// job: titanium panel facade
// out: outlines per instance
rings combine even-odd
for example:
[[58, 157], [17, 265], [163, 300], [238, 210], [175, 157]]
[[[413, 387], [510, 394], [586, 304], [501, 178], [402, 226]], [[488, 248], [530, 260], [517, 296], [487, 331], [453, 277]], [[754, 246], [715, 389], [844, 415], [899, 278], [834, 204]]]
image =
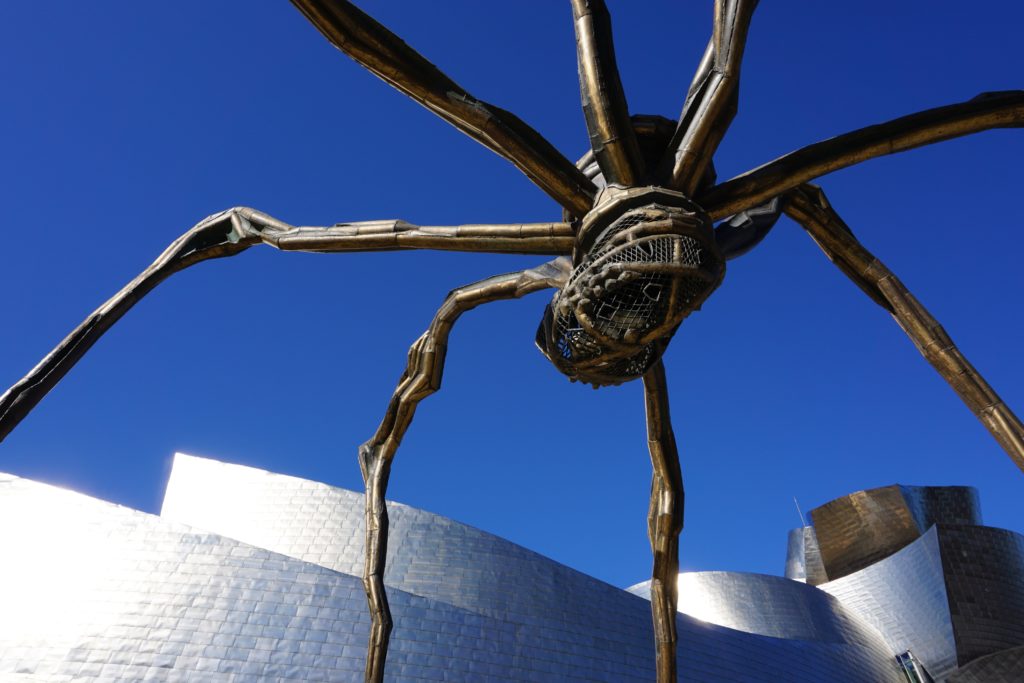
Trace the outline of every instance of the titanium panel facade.
[[[363, 568], [364, 518], [363, 494], [318, 483], [238, 465], [176, 454], [160, 516], [181, 522], [359, 577]], [[435, 514], [388, 500], [390, 523], [386, 585], [419, 595], [434, 598], [481, 614], [528, 619], [550, 619], [550, 606], [559, 602], [566, 586], [573, 587], [573, 601], [563, 606], [569, 618], [582, 618], [584, 605], [603, 601], [622, 591], [503, 539]], [[637, 627], [633, 623], [608, 623], [607, 629], [628, 631]]]
[[[834, 597], [814, 587], [777, 576], [718, 571], [680, 573], [678, 583], [679, 597], [678, 608], [680, 612], [703, 621], [750, 633], [786, 639], [854, 644], [874, 650], [883, 658], [891, 649], [875, 630], [867, 626], [860, 617], [849, 611]], [[650, 598], [650, 580], [627, 589], [632, 593]]]
[[949, 607], [957, 649], [958, 662], [963, 665], [979, 657], [1024, 644], [1024, 537], [1011, 531], [981, 526], [937, 525], [938, 534], [949, 600]]
[[[0, 633], [0, 675], [29, 674], [45, 678], [67, 676], [86, 681], [113, 680], [208, 681], [361, 680], [369, 622], [361, 582], [357, 578], [72, 493], [7, 476], [0, 482], [0, 514], [5, 519], [37, 519], [25, 528], [5, 527], [2, 540], [6, 553], [21, 560], [1, 568], [0, 599], [6, 608]], [[602, 615], [603, 605], [590, 608], [597, 626], [564, 624], [562, 629], [524, 627], [396, 590], [391, 599], [396, 620], [388, 669], [393, 680], [558, 680], [647, 681], [653, 676], [645, 602], [627, 595], [633, 607], [620, 615]], [[626, 642], [600, 628], [617, 617], [638, 630]]]
[[939, 550], [937, 531], [933, 528], [920, 539], [882, 561], [843, 578], [820, 585], [820, 589], [838, 598], [844, 606], [857, 613], [880, 632], [889, 644], [893, 655], [910, 650], [937, 681], [957, 666], [956, 648]]
[[890, 555], [918, 538], [921, 532], [905, 501], [900, 486], [894, 485], [865, 491], [859, 491], [834, 500], [812, 510], [810, 514], [816, 534], [826, 575], [832, 581], [864, 568]]
[[790, 530], [787, 536], [787, 549], [786, 562], [784, 572], [785, 577], [794, 581], [807, 582], [806, 558], [804, 528], [799, 528]]
[[[22, 527], [6, 526], [0, 539], [6, 557], [19, 558], [0, 567], [0, 599], [6, 608], [0, 620], [0, 679], [111, 681], [117, 680], [210, 681], [361, 680], [368, 620], [361, 583], [355, 576], [162, 519], [6, 475], [0, 481], [0, 513], [3, 519], [31, 520]], [[406, 555], [414, 566], [427, 566], [425, 582], [407, 567], [396, 574], [401, 582], [443, 595], [456, 595], [429, 567], [428, 557], [462, 535], [477, 539], [482, 556], [465, 550], [442, 561], [459, 565], [451, 575], [482, 593], [462, 592], [459, 605], [393, 588], [390, 594], [396, 624], [389, 661], [390, 681], [651, 681], [654, 675], [649, 603], [492, 536], [407, 507]], [[681, 681], [900, 681], [894, 659], [878, 647], [878, 638], [855, 629], [842, 641], [769, 637], [722, 627], [679, 614]], [[267, 475], [284, 481], [291, 503], [277, 509], [277, 514], [297, 513], [277, 525], [290, 530], [286, 536], [316, 545], [317, 528], [340, 513], [336, 506], [329, 515], [304, 493], [291, 489], [300, 480]], [[528, 557], [536, 565], [510, 590], [498, 579], [510, 557], [524, 568]], [[532, 577], [539, 577], [545, 610], [530, 589]], [[34, 615], [40, 628], [22, 628], [24, 615]], [[362, 499], [355, 495], [352, 508], [362, 511]], [[53, 624], [60, 622], [62, 637], [54, 637]]]
[[912, 486], [900, 485], [901, 491], [918, 528], [922, 533], [935, 524], [980, 526], [983, 524], [978, 493], [973, 487], [955, 486]]
[[[799, 551], [799, 546], [791, 540], [787, 560], [787, 577], [803, 568], [805, 580], [813, 585], [841, 578], [881, 560], [914, 541], [935, 524], [982, 525], [978, 492], [970, 487], [955, 486], [933, 487], [891, 485], [884, 487], [855, 492], [831, 501], [811, 511], [812, 526], [805, 528], [804, 557], [802, 562], [792, 554]], [[807, 577], [808, 569], [816, 570]]]
[[[369, 621], [361, 582], [363, 503], [361, 494], [235, 465], [178, 455], [161, 518], [10, 476], [0, 474], [0, 607], [0, 683], [83, 681], [361, 681]], [[719, 572], [680, 575], [680, 681], [903, 681], [894, 656], [910, 650], [939, 683], [1021, 680], [1024, 640], [1024, 536], [981, 526], [976, 493], [966, 488], [887, 487], [898, 492], [914, 525], [938, 522], [927, 533], [879, 562], [819, 587], [779, 577]], [[424, 511], [389, 502], [393, 520], [388, 582], [396, 626], [389, 658], [389, 681], [648, 681], [654, 679], [650, 607], [641, 597], [649, 584], [622, 591], [495, 536]], [[790, 557], [813, 558], [816, 529], [807, 527], [791, 534]]]
[[947, 683], [1019, 683], [1024, 680], [1024, 645], [988, 655], [973, 662], [958, 671], [947, 679]]
[[823, 564], [815, 530], [813, 526], [805, 526], [801, 528], [790, 530], [788, 535], [787, 554], [784, 576], [789, 579], [803, 582], [815, 586], [828, 581]]
[[895, 652], [911, 650], [938, 681], [981, 657], [1024, 644], [1024, 536], [1010, 531], [980, 526], [937, 524], [919, 539], [891, 556], [860, 571], [820, 586], [863, 617], [880, 631]]
[[[627, 593], [495, 536], [431, 513], [389, 501], [390, 528], [386, 584], [419, 595], [437, 598], [482, 613], [522, 623], [544, 623], [562, 629], [566, 619], [628, 636], [639, 628], [650, 633], [649, 604], [639, 614], [623, 600]], [[161, 515], [221, 533], [357, 576], [362, 571], [363, 495], [321, 484], [242, 466], [176, 454]], [[821, 668], [807, 643], [761, 640], [735, 646], [754, 650], [735, 653], [742, 668], [763, 649], [778, 651], [782, 661], [762, 660], [752, 680], [761, 680], [762, 671], [776, 670], [783, 679], [795, 675], [780, 667], [792, 648], [808, 657], [807, 670], [822, 672], [831, 667]], [[873, 660], [866, 668], [881, 681], [891, 675], [884, 645], [875, 634], [856, 632], [845, 642], [849, 651], [836, 658], [838, 670], [847, 668], [838, 661]], [[699, 672], [707, 644], [689, 651], [706, 638], [706, 630], [692, 621], [693, 636], [686, 637], [686, 617], [680, 617], [681, 657]], [[594, 604], [603, 604], [605, 609], [596, 616], [611, 614], [613, 623], [595, 619]], [[738, 676], [731, 663], [714, 676]], [[864, 675], [848, 667], [851, 677]], [[559, 615], [559, 624], [551, 624], [554, 614]], [[636, 615], [635, 620], [622, 619], [626, 615]], [[733, 680], [713, 677], [707, 680]]]

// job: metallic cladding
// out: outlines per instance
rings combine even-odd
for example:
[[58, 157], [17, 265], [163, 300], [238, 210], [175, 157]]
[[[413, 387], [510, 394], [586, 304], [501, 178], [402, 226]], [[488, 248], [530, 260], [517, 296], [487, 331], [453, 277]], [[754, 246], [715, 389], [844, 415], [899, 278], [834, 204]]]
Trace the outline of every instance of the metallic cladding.
[[919, 537], [921, 531], [917, 526], [899, 486], [894, 485], [849, 494], [812, 510], [810, 514], [817, 537], [825, 572], [832, 581], [864, 568], [890, 555]]
[[1024, 644], [1024, 536], [1010, 531], [981, 526], [937, 524], [916, 541], [891, 556], [860, 571], [820, 586], [862, 616], [880, 631], [895, 652], [912, 651], [937, 681], [978, 658]]
[[1024, 646], [1020, 646], [1001, 651], [978, 659], [964, 667], [948, 678], [946, 683], [1020, 683], [1024, 678]]
[[[978, 495], [976, 489], [961, 486], [933, 487], [891, 485], [857, 492], [833, 500], [811, 511], [813, 526], [810, 533], [816, 537], [822, 563], [822, 576], [809, 578], [806, 582], [816, 585], [826, 580], [835, 580], [868, 566], [890, 555], [910, 543], [936, 523], [978, 525], [982, 523]], [[811, 543], [805, 542], [805, 575], [809, 561], [813, 561]]]
[[785, 577], [794, 581], [807, 582], [805, 539], [804, 528], [799, 528], [790, 530], [787, 536], [787, 552], [784, 573]]
[[[679, 611], [703, 621], [750, 633], [785, 639], [854, 644], [874, 650], [881, 657], [890, 653], [887, 643], [855, 613], [846, 609], [836, 598], [816, 588], [778, 576], [718, 571], [681, 573], [679, 577]], [[646, 597], [650, 592], [650, 581], [628, 588], [631, 593]]]
[[978, 493], [975, 488], [963, 486], [912, 486], [900, 485], [901, 491], [918, 528], [922, 533], [935, 524], [955, 524], [979, 526], [983, 524]]
[[[363, 500], [359, 494], [282, 475], [181, 455], [176, 458], [161, 518], [8, 475], [0, 475], [0, 519], [17, 521], [0, 526], [0, 683], [86, 681], [361, 681], [369, 622], [361, 580]], [[1008, 531], [948, 522], [980, 521], [975, 491], [965, 488], [887, 487], [899, 494], [914, 525], [939, 522], [919, 538], [879, 562], [819, 587], [778, 577], [718, 572], [680, 575], [680, 681], [846, 681], [872, 683], [903, 680], [893, 655], [910, 650], [940, 683], [1021, 680], [1024, 639], [1024, 537]], [[404, 681], [650, 681], [654, 676], [650, 608], [642, 599], [495, 536], [424, 511], [389, 502], [392, 524], [388, 583], [395, 623], [387, 677]], [[791, 534], [790, 559], [814, 556], [815, 528], [806, 527]]]
[[[0, 680], [120, 681], [124, 680], [207, 681], [361, 680], [368, 622], [361, 581], [355, 576], [184, 525], [14, 477], [0, 478], [0, 516], [25, 522], [4, 527], [0, 539], [6, 557], [18, 559], [0, 566]], [[400, 557], [417, 558], [394, 575], [403, 585], [436, 595], [459, 596], [460, 605], [393, 587], [390, 593], [396, 624], [389, 660], [389, 678], [414, 681], [648, 681], [654, 678], [649, 604], [642, 599], [557, 564], [498, 538], [408, 507], [401, 523]], [[679, 614], [681, 681], [899, 681], [893, 658], [854, 631], [844, 642], [769, 637], [718, 626]], [[291, 514], [276, 526], [287, 543], [304, 543], [327, 557], [335, 550], [317, 544], [325, 524], [358, 539], [359, 530], [347, 528], [346, 493], [322, 486], [320, 496], [309, 496], [308, 482], [250, 471], [254, 479], [267, 478], [261, 491], [281, 494], [267, 514]], [[455, 587], [444, 587], [428, 558], [439, 548], [446, 554], [464, 538], [474, 549], [443, 557]], [[24, 626], [12, 605], [45, 626], [46, 638]], [[236, 469], [232, 487], [245, 488], [248, 480]], [[508, 564], [533, 568], [517, 579]], [[362, 501], [355, 495], [349, 508], [362, 511]], [[62, 623], [63, 637], [54, 636], [54, 623]], [[511, 590], [501, 582], [506, 578], [518, 581]]]
[[[500, 538], [440, 516], [390, 501], [389, 561], [385, 584], [414, 594], [440, 599], [473, 611], [523, 623], [546, 623], [563, 630], [566, 620], [578, 620], [624, 638], [650, 627], [649, 605], [636, 612], [629, 594]], [[322, 484], [242, 466], [177, 453], [160, 515], [204, 528], [357, 576], [362, 568], [363, 495]], [[838, 660], [850, 662], [861, 656], [864, 670], [884, 681], [891, 673], [886, 649], [877, 635], [857, 630], [850, 625], [852, 635], [823, 637], [804, 627], [802, 633], [810, 641], [846, 643]], [[702, 634], [706, 630], [680, 616], [681, 655], [693, 667], [706, 656], [696, 651], [686, 654], [703, 640], [699, 635], [686, 636], [688, 622]], [[798, 645], [798, 637], [790, 642], [754, 639], [785, 651]], [[778, 579], [767, 587], [785, 594], [791, 583]], [[756, 676], [775, 669], [785, 680], [785, 670], [763, 663]], [[710, 680], [732, 680], [722, 672]], [[819, 611], [819, 619], [827, 620], [828, 608]], [[816, 649], [803, 641], [799, 651]], [[605, 609], [595, 612], [593, 604], [603, 604]], [[862, 676], [849, 667], [849, 676]], [[808, 663], [808, 675], [817, 667]]]
[[882, 561], [842, 578], [823, 584], [819, 588], [831, 594], [877, 629], [888, 642], [893, 653], [912, 651], [936, 680], [957, 666], [956, 649], [939, 549], [937, 530], [933, 528], [920, 539]]
[[816, 586], [829, 580], [825, 571], [814, 526], [806, 526], [801, 528], [791, 530], [788, 535], [787, 556], [784, 574], [786, 578], [800, 581]]
[[1024, 644], [1024, 536], [1010, 531], [990, 527], [941, 524], [937, 527], [958, 661], [961, 666], [983, 656]]

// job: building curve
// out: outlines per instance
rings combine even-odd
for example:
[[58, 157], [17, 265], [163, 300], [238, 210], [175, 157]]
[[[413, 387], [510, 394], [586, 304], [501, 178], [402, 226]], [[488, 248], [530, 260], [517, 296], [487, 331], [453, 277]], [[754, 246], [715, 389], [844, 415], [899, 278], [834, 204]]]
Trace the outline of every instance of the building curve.
[[[127, 681], [361, 681], [369, 622], [361, 582], [363, 501], [361, 494], [251, 468], [178, 455], [160, 517], [9, 475], [0, 475], [0, 519], [16, 521], [0, 526], [0, 682]], [[699, 572], [680, 576], [679, 652], [681, 681], [843, 681], [871, 683], [906, 680], [900, 667], [921, 666], [938, 682], [962, 683], [998, 670], [1005, 681], [1021, 680], [1024, 613], [1024, 543], [1020, 534], [971, 524], [981, 517], [943, 515], [966, 498], [922, 489], [907, 499], [907, 519], [930, 528], [887, 557], [821, 586], [786, 578], [727, 572]], [[496, 536], [425, 511], [389, 502], [393, 554], [386, 579], [395, 624], [388, 664], [388, 679], [419, 681], [652, 681], [651, 619], [642, 584], [627, 591], [590, 577]], [[800, 538], [830, 540], [812, 525]], [[988, 599], [984, 615], [972, 614], [969, 606]]]

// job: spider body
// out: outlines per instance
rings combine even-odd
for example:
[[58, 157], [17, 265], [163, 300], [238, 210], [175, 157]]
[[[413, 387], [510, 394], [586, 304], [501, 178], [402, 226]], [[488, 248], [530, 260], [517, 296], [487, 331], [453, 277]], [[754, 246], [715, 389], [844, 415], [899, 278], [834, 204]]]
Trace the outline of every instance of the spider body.
[[595, 207], [583, 220], [574, 252], [574, 268], [565, 286], [557, 291], [545, 312], [538, 334], [538, 346], [555, 366], [572, 380], [589, 383], [597, 387], [640, 378], [658, 361], [682, 320], [701, 305], [724, 278], [724, 259], [716, 245], [711, 220], [700, 207], [680, 193], [657, 187], [625, 189], [610, 186], [603, 189]]
[[327, 40], [364, 67], [507, 160], [564, 208], [562, 222], [420, 227], [398, 220], [309, 227], [291, 225], [255, 209], [236, 208], [205, 218], [172, 243], [153, 264], [89, 316], [21, 380], [0, 397], [0, 439], [6, 436], [109, 328], [140, 299], [170, 275], [205, 260], [231, 256], [260, 244], [284, 251], [339, 252], [422, 249], [556, 256], [554, 260], [536, 267], [492, 277], [452, 290], [409, 353], [406, 367], [375, 434], [359, 448], [358, 459], [366, 490], [366, 552], [363, 580], [372, 619], [365, 673], [367, 683], [382, 682], [392, 622], [384, 584], [388, 531], [385, 496], [394, 457], [420, 401], [440, 389], [449, 334], [461, 314], [483, 304], [554, 288], [536, 339], [541, 350], [567, 377], [599, 386], [643, 379], [648, 446], [654, 470], [647, 526], [654, 559], [651, 593], [658, 682], [676, 681], [676, 584], [683, 503], [682, 481], [671, 421], [662, 355], [680, 323], [706, 300], [723, 279], [726, 261], [755, 246], [783, 212], [796, 221], [851, 280], [895, 318], [921, 352], [1023, 470], [1024, 426], [955, 346], [943, 329], [892, 273], [857, 240], [819, 188], [807, 183], [819, 176], [880, 156], [993, 128], [1024, 126], [1024, 91], [1000, 92], [913, 114], [814, 143], [726, 181], [717, 182], [713, 159], [737, 109], [740, 66], [755, 0], [715, 0], [713, 33], [676, 121], [652, 116], [630, 116], [615, 62], [609, 13], [602, 0], [572, 0], [582, 103], [592, 150], [575, 165], [515, 115], [475, 98], [400, 39], [346, 0], [291, 0]]

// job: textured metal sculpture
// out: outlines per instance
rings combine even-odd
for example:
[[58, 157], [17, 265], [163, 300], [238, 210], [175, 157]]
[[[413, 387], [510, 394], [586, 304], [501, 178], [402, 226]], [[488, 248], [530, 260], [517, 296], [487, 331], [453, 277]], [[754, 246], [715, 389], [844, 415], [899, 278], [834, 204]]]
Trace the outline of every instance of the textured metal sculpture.
[[1020, 468], [1024, 470], [1024, 427], [899, 280], [859, 243], [817, 187], [807, 184], [817, 176], [876, 157], [992, 128], [1024, 126], [1024, 91], [986, 93], [968, 101], [925, 111], [812, 144], [725, 182], [716, 183], [712, 159], [736, 111], [740, 64], [755, 0], [715, 0], [713, 33], [677, 121], [651, 116], [630, 116], [615, 63], [610, 17], [602, 0], [573, 0], [582, 99], [592, 150], [575, 165], [517, 117], [473, 97], [381, 25], [344, 0], [292, 0], [328, 40], [367, 69], [511, 162], [565, 208], [561, 223], [419, 227], [399, 221], [338, 224], [330, 227], [295, 227], [251, 208], [235, 208], [207, 218], [179, 238], [148, 268], [92, 314], [26, 376], [0, 398], [0, 439], [7, 435], [109, 327], [164, 278], [199, 261], [233, 255], [259, 243], [290, 251], [334, 252], [421, 249], [552, 255], [559, 258], [535, 268], [497, 276], [454, 290], [409, 352], [408, 365], [377, 432], [358, 452], [366, 489], [366, 556], [364, 580], [372, 621], [365, 680], [382, 681], [391, 622], [383, 581], [387, 541], [386, 489], [393, 458], [419, 402], [439, 388], [449, 333], [460, 314], [479, 305], [551, 288], [557, 290], [543, 317], [536, 340], [541, 350], [567, 377], [600, 386], [642, 379], [645, 390], [649, 446], [654, 472], [648, 520], [654, 563], [651, 591], [659, 682], [675, 681], [677, 541], [682, 525], [683, 487], [671, 424], [662, 354], [681, 321], [700, 306], [723, 279], [726, 261], [756, 246], [783, 211], [804, 227], [831, 260], [874, 300], [891, 313], [920, 350], [985, 425]]

